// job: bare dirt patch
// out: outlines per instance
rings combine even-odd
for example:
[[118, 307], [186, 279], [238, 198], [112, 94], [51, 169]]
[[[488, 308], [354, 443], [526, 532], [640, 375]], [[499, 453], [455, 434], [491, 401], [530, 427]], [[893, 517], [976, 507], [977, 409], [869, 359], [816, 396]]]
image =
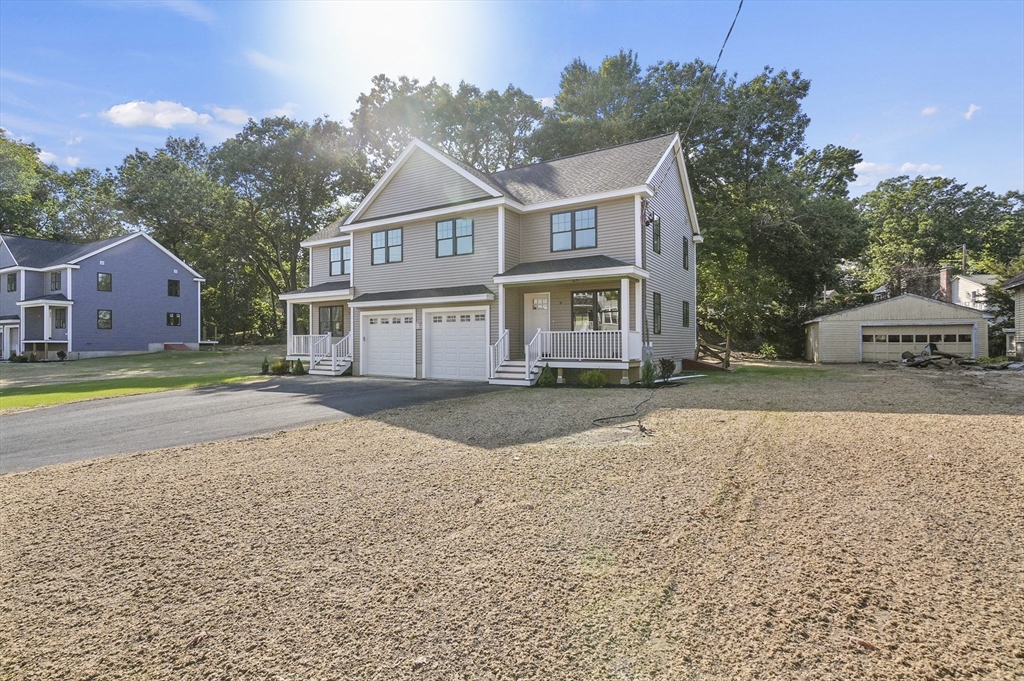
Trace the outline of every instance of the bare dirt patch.
[[1024, 671], [1024, 382], [993, 385], [980, 378], [854, 368], [809, 372], [741, 373], [656, 392], [643, 411], [647, 436], [634, 426], [593, 428], [592, 418], [627, 411], [646, 391], [523, 390], [409, 408], [288, 433], [74, 464], [0, 478], [3, 567], [0, 583], [0, 677], [35, 679], [81, 678], [492, 679], [1020, 678]]

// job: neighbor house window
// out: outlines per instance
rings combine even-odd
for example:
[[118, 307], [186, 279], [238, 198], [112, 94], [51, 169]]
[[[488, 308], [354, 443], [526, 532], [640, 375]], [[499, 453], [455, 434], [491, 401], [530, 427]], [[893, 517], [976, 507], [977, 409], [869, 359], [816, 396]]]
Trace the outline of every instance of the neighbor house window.
[[596, 208], [587, 209], [551, 214], [551, 251], [571, 250], [596, 247]]
[[613, 289], [605, 291], [572, 292], [573, 331], [579, 331], [619, 330], [619, 304], [620, 290]]
[[655, 253], [660, 254], [661, 252], [661, 226], [660, 217], [653, 213], [651, 220], [652, 228], [652, 248]]
[[403, 242], [403, 228], [398, 228], [372, 233], [371, 238], [372, 264], [376, 265], [386, 263], [401, 262], [403, 258], [402, 246]]
[[61, 290], [62, 286], [62, 277], [60, 272], [52, 272], [50, 279], [50, 287], [51, 291], [57, 291]]
[[683, 242], [682, 248], [683, 260], [683, 266], [684, 270], [689, 270], [689, 264], [690, 240], [684, 237]]
[[97, 290], [109, 292], [112, 291], [112, 274], [108, 273], [101, 273], [103, 272], [97, 274]]
[[52, 313], [53, 327], [56, 329], [66, 329], [67, 323], [67, 308], [60, 307], [62, 308], [53, 308]]
[[445, 257], [455, 255], [472, 254], [474, 250], [474, 222], [470, 219], [459, 218], [436, 222], [436, 257]]
[[166, 326], [181, 326], [181, 313], [166, 313]]
[[661, 317], [661, 295], [658, 293], [653, 293], [653, 333], [657, 334], [661, 334], [662, 330]]
[[329, 334], [335, 337], [342, 337], [344, 334], [343, 319], [343, 306], [325, 306], [319, 308], [319, 333], [322, 335]]
[[683, 327], [686, 328], [690, 327], [690, 305], [689, 301], [683, 301]]
[[17, 291], [17, 273], [7, 273], [7, 292], [13, 292]]
[[349, 274], [351, 270], [351, 245], [338, 246], [331, 247], [329, 252], [330, 268], [330, 276], [340, 276]]
[[180, 280], [169, 279], [167, 282], [167, 295], [170, 297], [180, 297]]
[[97, 311], [97, 329], [112, 329], [112, 311], [108, 309], [106, 310], [101, 309]]

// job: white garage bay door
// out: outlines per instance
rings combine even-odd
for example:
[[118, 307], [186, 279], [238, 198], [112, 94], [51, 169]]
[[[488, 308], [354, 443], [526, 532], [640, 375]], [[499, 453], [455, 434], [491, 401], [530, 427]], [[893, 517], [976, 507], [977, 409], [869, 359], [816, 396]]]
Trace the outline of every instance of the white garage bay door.
[[410, 313], [366, 315], [362, 317], [362, 331], [363, 343], [362, 352], [364, 356], [363, 372], [369, 375], [390, 376], [415, 378], [415, 330], [414, 315]]
[[424, 338], [426, 363], [425, 376], [429, 378], [456, 380], [487, 380], [487, 362], [488, 344], [486, 311], [480, 310], [455, 309], [424, 311], [426, 331]]
[[899, 360], [905, 350], [917, 355], [922, 354], [926, 344], [934, 343], [940, 351], [970, 357], [974, 355], [973, 338], [973, 325], [956, 325], [866, 326], [862, 328], [861, 344], [864, 361]]

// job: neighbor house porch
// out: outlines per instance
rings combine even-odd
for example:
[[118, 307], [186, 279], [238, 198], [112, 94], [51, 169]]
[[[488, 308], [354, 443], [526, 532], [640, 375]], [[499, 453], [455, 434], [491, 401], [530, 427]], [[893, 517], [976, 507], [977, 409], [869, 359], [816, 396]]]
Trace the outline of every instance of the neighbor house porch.
[[[349, 281], [343, 281], [317, 285], [298, 291], [283, 294], [279, 297], [286, 304], [287, 332], [286, 359], [291, 360], [302, 360], [308, 363], [309, 373], [328, 375], [341, 375], [351, 367], [353, 356], [350, 310], [348, 304], [352, 297]], [[301, 306], [308, 307], [308, 316], [300, 323], [296, 318], [296, 313]]]
[[5, 334], [9, 334], [6, 344], [10, 346], [7, 352], [15, 351], [21, 353], [36, 353], [43, 359], [56, 359], [59, 352], [69, 353], [72, 339], [71, 328], [72, 301], [62, 294], [56, 294], [18, 302], [20, 321], [16, 332], [5, 328]]

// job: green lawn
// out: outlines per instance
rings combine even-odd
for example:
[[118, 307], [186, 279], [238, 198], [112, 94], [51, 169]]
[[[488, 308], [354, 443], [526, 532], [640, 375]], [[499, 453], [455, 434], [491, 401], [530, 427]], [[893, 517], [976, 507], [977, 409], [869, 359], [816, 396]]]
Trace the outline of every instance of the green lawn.
[[259, 379], [260, 366], [265, 355], [271, 360], [283, 355], [283, 346], [264, 346], [255, 348], [233, 348], [194, 352], [164, 352], [59, 362], [15, 364], [0, 365], [0, 412], [91, 399]]

